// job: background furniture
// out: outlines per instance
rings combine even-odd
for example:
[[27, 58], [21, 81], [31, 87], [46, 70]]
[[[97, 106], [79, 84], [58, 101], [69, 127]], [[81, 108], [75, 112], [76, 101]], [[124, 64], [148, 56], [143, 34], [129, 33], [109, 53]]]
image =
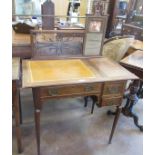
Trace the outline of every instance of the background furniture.
[[125, 36], [117, 36], [110, 38], [104, 42], [104, 44], [102, 52], [102, 56], [104, 57], [108, 57], [108, 58], [113, 60], [117, 62], [118, 62], [125, 56], [128, 51], [130, 47], [133, 43], [135, 40], [134, 41], [134, 36], [130, 35], [131, 36], [127, 35]]
[[[142, 14], [143, 10], [143, 1], [141, 0], [129, 0], [128, 2], [124, 0], [125, 1], [115, 0], [110, 0], [109, 7], [109, 12], [108, 10], [109, 18], [106, 33], [106, 38], [111, 37], [116, 35], [120, 35], [121, 33], [122, 28], [122, 24], [127, 23], [129, 23], [131, 16], [133, 16], [135, 14]], [[130, 35], [129, 32], [128, 34]], [[133, 34], [132, 32], [131, 35]]]
[[[87, 16], [86, 19], [86, 29], [82, 28], [78, 26], [65, 27], [57, 26], [58, 30], [48, 31], [46, 30], [32, 30], [32, 36], [30, 40], [30, 35], [26, 35], [18, 33], [13, 32], [13, 56], [18, 56], [22, 58], [31, 58], [32, 52], [35, 49], [33, 45], [36, 45], [37, 40], [35, 40], [35, 34], [38, 35], [42, 33], [43, 37], [46, 32], [47, 34], [49, 32], [49, 35], [46, 34], [46, 36], [42, 38], [42, 47], [46, 45], [45, 41], [46, 43], [47, 41], [49, 46], [54, 46], [50, 49], [53, 49], [53, 51], [49, 52], [44, 51], [44, 56], [47, 53], [52, 56], [54, 55], [58, 56], [74, 56], [78, 55], [83, 56], [101, 56], [101, 51], [103, 46], [107, 21], [108, 16]], [[51, 35], [50, 34], [53, 35], [52, 39], [47, 37]], [[51, 45], [49, 45], [50, 43], [51, 41]], [[41, 49], [40, 47], [39, 50]], [[43, 47], [42, 50], [44, 49]]]
[[135, 39], [130, 45], [127, 51], [124, 56], [125, 57], [126, 57], [131, 54], [138, 50], [144, 51], [143, 50], [143, 42], [139, 40], [137, 40]]
[[122, 35], [130, 35], [128, 34], [136, 36], [135, 37], [135, 39], [143, 41], [143, 28], [141, 27], [135, 26], [133, 23], [129, 24], [131, 23], [124, 23], [122, 27]]
[[122, 65], [129, 70], [135, 74], [142, 80], [143, 80], [143, 51], [139, 50], [138, 50], [134, 52], [120, 61], [121, 66]]
[[143, 51], [138, 50], [136, 51], [130, 55], [121, 60], [120, 63], [123, 66], [131, 72], [138, 76], [141, 79], [139, 80], [134, 80], [132, 84], [130, 86], [130, 92], [128, 96], [127, 97], [127, 102], [125, 106], [122, 110], [122, 111], [125, 116], [132, 117], [134, 120], [135, 125], [141, 130], [139, 131], [143, 131], [143, 126], [138, 124], [138, 116], [135, 114], [134, 114], [132, 110], [134, 106], [138, 101], [138, 94], [141, 89], [143, 89], [141, 84], [141, 88], [140, 86], [140, 82], [143, 81]]
[[32, 52], [30, 37], [30, 34], [23, 34], [17, 33], [13, 31], [12, 32], [12, 56], [14, 57], [27, 58], [31, 58]]
[[[43, 16], [42, 15], [42, 29], [45, 30], [50, 30], [54, 29], [55, 23], [54, 14], [55, 16], [55, 7], [54, 3], [50, 0], [46, 0], [41, 6], [41, 12]], [[44, 16], [45, 15], [53, 15], [51, 16]]]
[[15, 127], [16, 133], [17, 143], [17, 147], [18, 153], [22, 153], [23, 148], [22, 147], [21, 130], [20, 125], [21, 119], [21, 115], [20, 98], [19, 85], [20, 75], [21, 71], [20, 73], [20, 58], [16, 57], [12, 59], [12, 97], [13, 109], [13, 113], [15, 117]]

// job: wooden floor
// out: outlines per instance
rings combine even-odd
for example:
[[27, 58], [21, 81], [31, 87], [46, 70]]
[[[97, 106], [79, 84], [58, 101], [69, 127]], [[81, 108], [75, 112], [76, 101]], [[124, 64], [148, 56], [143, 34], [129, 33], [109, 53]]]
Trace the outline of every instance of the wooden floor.
[[[110, 108], [99, 108], [95, 107], [94, 113], [92, 116], [90, 113], [91, 107], [90, 109], [91, 104], [86, 108], [83, 107], [83, 98], [72, 98], [70, 99], [52, 100], [45, 103], [42, 113], [41, 119], [41, 149], [42, 155], [143, 155], [143, 134], [135, 127], [131, 118], [126, 118], [121, 114], [119, 122], [115, 132], [112, 144], [108, 145], [108, 140], [110, 132], [111, 127], [113, 122], [113, 116], [107, 116], [106, 111]], [[36, 155], [37, 150], [36, 149], [35, 133], [34, 126], [33, 113], [32, 94], [31, 89], [26, 89], [21, 91], [22, 98], [23, 120], [22, 131], [24, 151], [21, 155]], [[142, 123], [143, 107], [142, 100], [140, 100], [136, 106], [134, 110], [140, 118], [140, 123]], [[17, 155], [16, 140], [14, 126], [13, 122], [13, 155]]]

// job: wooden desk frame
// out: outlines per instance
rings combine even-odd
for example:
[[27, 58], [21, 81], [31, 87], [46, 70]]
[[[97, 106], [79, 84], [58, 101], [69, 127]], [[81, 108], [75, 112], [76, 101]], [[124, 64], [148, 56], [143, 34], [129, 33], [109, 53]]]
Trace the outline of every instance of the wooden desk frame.
[[[74, 79], [69, 80], [49, 82], [41, 81], [40, 83], [36, 81], [35, 82], [31, 79], [32, 73], [28, 71], [29, 62], [26, 59], [23, 63], [23, 88], [28, 88], [26, 87], [32, 88], [34, 104], [34, 109], [35, 125], [37, 144], [37, 154], [40, 155], [40, 116], [43, 104], [44, 101], [50, 99], [57, 98], [55, 99], [70, 97], [74, 97], [81, 96], [85, 97], [89, 96], [93, 96], [95, 99], [93, 102], [93, 108], [95, 104], [99, 105], [100, 107], [107, 106], [112, 106], [117, 107], [116, 114], [109, 139], [109, 143], [111, 143], [114, 132], [116, 127], [120, 112], [121, 112], [121, 105], [125, 88], [125, 85], [128, 79], [137, 79], [137, 77], [127, 71], [122, 67], [118, 64], [105, 58], [90, 58], [88, 59], [81, 59], [82, 62], [88, 65], [86, 66], [91, 69], [96, 76], [92, 79], [88, 79], [83, 81], [79, 81]], [[115, 72], [113, 75], [112, 71], [114, 69], [118, 70], [118, 72], [123, 72], [117, 77]], [[112, 66], [112, 70], [108, 71], [109, 67], [106, 65]], [[38, 61], [36, 60], [28, 60], [31, 61]], [[39, 66], [41, 62], [39, 61]], [[57, 61], [61, 61], [63, 60], [59, 60]], [[100, 69], [103, 68], [103, 70]], [[43, 61], [45, 60], [40, 60]], [[85, 104], [86, 106], [86, 101]]]
[[[36, 136], [37, 144], [37, 155], [38, 155], [42, 154], [40, 152], [40, 118], [42, 107], [43, 101], [47, 99], [45, 98], [46, 99], [41, 99], [41, 90], [39, 89], [47, 89], [50, 87], [35, 87], [37, 88], [32, 88], [33, 96], [34, 103], [34, 107], [35, 111], [34, 109], [35, 123]], [[116, 128], [116, 127], [119, 117], [120, 114], [122, 109], [120, 106], [115, 106], [117, 107], [116, 114], [112, 127], [111, 133], [110, 134], [109, 141], [108, 143], [110, 144], [112, 140], [114, 132]], [[72, 94], [68, 95], [71, 97], [82, 96], [90, 96], [92, 95], [97, 97], [98, 99], [97, 103], [98, 102], [102, 100], [100, 100], [101, 96], [100, 98], [101, 95], [99, 91], [99, 94], [94, 94], [87, 92], [89, 93], [82, 95], [84, 94], [78, 95], [70, 95]], [[65, 96], [61, 96], [62, 98], [67, 97]], [[56, 97], [52, 97], [50, 98], [54, 98]], [[48, 99], [50, 99], [49, 97]]]

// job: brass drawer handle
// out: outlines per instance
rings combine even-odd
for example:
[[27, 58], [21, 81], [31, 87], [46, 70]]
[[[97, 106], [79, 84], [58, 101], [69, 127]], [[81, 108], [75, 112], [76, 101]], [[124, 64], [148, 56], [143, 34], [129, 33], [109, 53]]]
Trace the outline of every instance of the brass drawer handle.
[[113, 101], [112, 101], [108, 102], [108, 104], [109, 106], [114, 105], [115, 105], [115, 102]]
[[51, 89], [49, 90], [48, 91], [49, 95], [51, 96], [55, 96], [59, 94], [57, 89]]
[[119, 93], [119, 91], [118, 87], [108, 87], [106, 91], [108, 93], [114, 94]]
[[88, 85], [86, 86], [85, 87], [85, 91], [88, 91], [86, 92], [91, 91], [94, 89], [93, 86]]

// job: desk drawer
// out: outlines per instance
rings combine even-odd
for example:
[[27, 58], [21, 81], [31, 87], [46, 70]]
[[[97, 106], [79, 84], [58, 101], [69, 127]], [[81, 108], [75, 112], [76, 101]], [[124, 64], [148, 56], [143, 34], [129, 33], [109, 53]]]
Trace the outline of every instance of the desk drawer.
[[118, 105], [121, 105], [122, 101], [122, 97], [114, 97], [110, 98], [106, 97], [102, 97], [102, 105], [100, 106], [111, 106], [116, 105], [114, 106]]
[[107, 95], [112, 96], [110, 95], [117, 96], [122, 96], [123, 95], [126, 82], [127, 81], [121, 81], [117, 82], [106, 82], [104, 86], [103, 92], [103, 96], [109, 96]]
[[86, 94], [99, 93], [101, 90], [101, 85], [100, 83], [96, 83], [94, 84], [88, 84], [78, 85], [62, 86], [48, 87], [44, 88], [40, 88], [40, 92], [41, 98], [51, 97], [64, 96], [80, 95], [83, 96], [81, 95]]

